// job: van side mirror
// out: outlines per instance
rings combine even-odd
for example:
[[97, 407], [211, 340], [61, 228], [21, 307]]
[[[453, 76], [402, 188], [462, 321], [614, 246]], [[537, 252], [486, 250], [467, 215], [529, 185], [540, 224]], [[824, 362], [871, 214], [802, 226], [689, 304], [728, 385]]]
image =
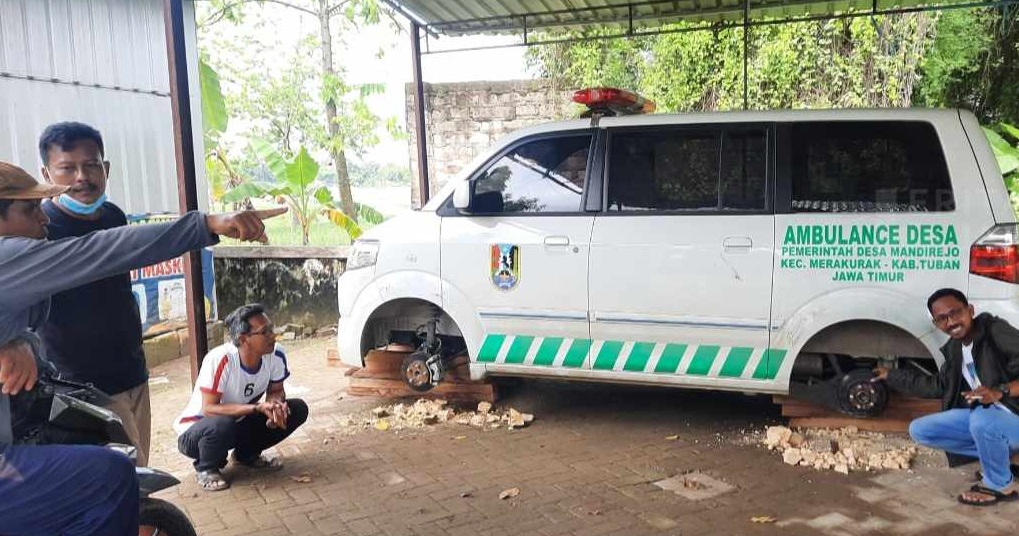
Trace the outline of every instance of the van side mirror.
[[469, 212], [474, 182], [470, 180], [463, 180], [455, 188], [453, 196], [453, 205], [458, 211], [465, 212]]

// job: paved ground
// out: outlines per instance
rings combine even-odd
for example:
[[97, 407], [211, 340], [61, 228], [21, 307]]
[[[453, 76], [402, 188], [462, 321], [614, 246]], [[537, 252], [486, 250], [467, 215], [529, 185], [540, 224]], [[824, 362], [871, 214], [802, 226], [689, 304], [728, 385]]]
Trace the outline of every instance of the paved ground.
[[[529, 381], [509, 387], [501, 403], [537, 415], [530, 428], [514, 431], [445, 424], [417, 430], [353, 430], [342, 425], [348, 414], [362, 414], [382, 401], [346, 398], [343, 371], [324, 365], [331, 339], [288, 343], [292, 373], [287, 393], [307, 399], [312, 410], [308, 424], [279, 448], [287, 463], [280, 473], [256, 474], [232, 467], [226, 472], [234, 486], [226, 492], [205, 493], [194, 483], [189, 461], [177, 453], [170, 423], [186, 402], [190, 382], [185, 359], [153, 369], [154, 466], [172, 471], [184, 484], [160, 494], [189, 512], [201, 535], [526, 535], [826, 534], [847, 535], [888, 534], [1004, 534], [1019, 531], [1019, 503], [984, 508], [966, 507], [954, 502], [973, 469], [947, 469], [938, 459], [908, 472], [837, 474], [784, 465], [778, 455], [746, 442], [744, 434], [782, 421], [767, 398], [723, 393]], [[733, 486], [733, 490], [710, 499], [692, 500], [654, 486], [653, 482], [695, 471]], [[755, 516], [771, 516], [776, 522], [764, 525], [750, 521]], [[518, 487], [520, 495], [502, 500], [501, 491]]]

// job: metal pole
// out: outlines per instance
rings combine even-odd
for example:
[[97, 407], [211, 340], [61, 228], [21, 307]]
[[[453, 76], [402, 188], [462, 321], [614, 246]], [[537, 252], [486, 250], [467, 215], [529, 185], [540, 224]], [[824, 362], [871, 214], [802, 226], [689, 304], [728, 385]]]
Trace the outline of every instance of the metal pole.
[[420, 41], [420, 26], [417, 22], [411, 21], [411, 48], [413, 60], [413, 81], [415, 88], [415, 123], [420, 206], [424, 206], [430, 197], [429, 186], [425, 115], [425, 106], [422, 76]]
[[743, 21], [743, 106], [743, 110], [748, 110], [748, 66], [749, 34], [750, 27], [749, 22], [749, 4], [750, 0], [744, 0]]
[[[183, 9], [183, 0], [164, 0], [164, 21], [169, 73], [171, 109], [172, 113], [180, 213], [184, 213], [198, 209], [198, 198], [187, 63]], [[188, 348], [189, 352], [192, 384], [196, 379], [202, 359], [208, 350], [201, 259], [200, 253], [192, 251], [185, 255], [185, 279], [187, 302], [187, 325], [189, 333]]]

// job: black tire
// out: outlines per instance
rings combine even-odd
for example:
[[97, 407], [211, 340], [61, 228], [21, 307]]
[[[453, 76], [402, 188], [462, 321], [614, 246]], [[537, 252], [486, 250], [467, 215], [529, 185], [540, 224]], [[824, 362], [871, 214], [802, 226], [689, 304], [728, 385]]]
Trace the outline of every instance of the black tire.
[[842, 412], [855, 417], [873, 417], [884, 411], [888, 402], [888, 392], [886, 383], [881, 381], [876, 382], [872, 380], [874, 376], [871, 370], [862, 368], [851, 371], [840, 380], [837, 387], [837, 401]]
[[419, 392], [425, 392], [432, 389], [431, 374], [427, 366], [428, 355], [421, 351], [413, 353], [404, 359], [401, 375], [406, 384], [412, 389]]
[[140, 526], [156, 527], [158, 536], [197, 536], [195, 529], [186, 514], [174, 505], [161, 499], [142, 498], [140, 508]]

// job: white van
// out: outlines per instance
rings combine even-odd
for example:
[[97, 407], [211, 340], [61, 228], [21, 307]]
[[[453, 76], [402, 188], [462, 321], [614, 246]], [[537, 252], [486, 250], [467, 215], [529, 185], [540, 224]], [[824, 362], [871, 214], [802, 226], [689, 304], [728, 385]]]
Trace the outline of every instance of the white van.
[[[422, 391], [440, 381], [450, 359], [466, 353], [473, 379], [493, 375], [547, 377], [821, 397], [849, 414], [868, 415], [881, 411], [887, 398], [883, 385], [867, 381], [876, 362], [936, 370], [944, 337], [931, 323], [925, 300], [935, 289], [954, 286], [967, 294], [980, 312], [991, 312], [1019, 325], [1019, 248], [1016, 217], [992, 152], [975, 117], [967, 111], [906, 109], [794, 111], [612, 116], [597, 109], [593, 116], [521, 129], [477, 160], [418, 212], [386, 222], [357, 241], [339, 283], [339, 354], [344, 362], [361, 367], [366, 352], [396, 341], [420, 348], [405, 362], [405, 379]], [[624, 91], [581, 94], [586, 101], [640, 99]]]

